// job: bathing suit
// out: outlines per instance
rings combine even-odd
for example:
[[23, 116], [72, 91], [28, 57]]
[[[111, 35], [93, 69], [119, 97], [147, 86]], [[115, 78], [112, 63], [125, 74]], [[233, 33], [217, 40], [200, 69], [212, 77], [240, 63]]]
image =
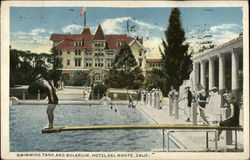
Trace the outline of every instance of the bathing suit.
[[191, 107], [192, 99], [192, 94], [190, 90], [188, 90], [188, 98], [187, 96], [188, 102], [188, 107]]
[[[52, 90], [52, 96], [48, 87], [46, 90], [46, 91], [48, 98], [48, 102], [49, 100], [48, 104], [58, 104], [58, 97], [57, 97], [55, 89], [50, 82], [48, 82]], [[53, 101], [52, 99], [53, 96]]]
[[234, 109], [234, 113], [233, 117], [230, 118], [226, 120], [222, 121], [221, 121], [219, 125], [222, 126], [239, 126], [239, 117], [240, 111], [239, 106], [235, 103], [233, 103]]
[[204, 96], [201, 94], [199, 94], [198, 103], [200, 107], [205, 108], [206, 104], [206, 97], [207, 99], [206, 95]]

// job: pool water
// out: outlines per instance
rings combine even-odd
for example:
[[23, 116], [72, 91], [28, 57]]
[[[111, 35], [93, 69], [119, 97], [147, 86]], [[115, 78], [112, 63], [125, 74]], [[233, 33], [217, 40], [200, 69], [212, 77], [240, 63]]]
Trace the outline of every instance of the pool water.
[[[159, 131], [155, 130], [111, 130], [79, 131], [73, 131], [61, 132], [46, 134], [42, 134], [41, 130], [47, 125], [46, 105], [10, 105], [10, 152], [30, 152], [34, 151], [67, 152], [113, 152], [117, 151], [128, 152], [151, 151], [162, 149], [162, 136]], [[54, 122], [54, 126], [73, 126], [96, 125], [135, 124], [149, 124], [148, 120], [135, 108], [129, 108], [124, 105], [116, 105], [111, 109], [111, 105], [92, 105], [91, 107], [88, 105], [58, 105], [54, 111], [55, 117]], [[170, 148], [177, 148], [174, 143], [170, 141]], [[114, 109], [118, 111], [116, 113]]]

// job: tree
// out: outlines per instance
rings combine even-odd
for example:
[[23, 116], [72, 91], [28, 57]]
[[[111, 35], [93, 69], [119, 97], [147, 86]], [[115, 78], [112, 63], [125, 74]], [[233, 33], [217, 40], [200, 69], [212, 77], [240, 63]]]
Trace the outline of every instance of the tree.
[[108, 87], [117, 88], [123, 88], [123, 80], [121, 75], [118, 70], [114, 65], [109, 71], [109, 72], [106, 77], [105, 82], [105, 83]]
[[54, 70], [51, 71], [54, 65], [55, 67], [53, 68], [59, 68], [55, 66], [56, 64], [57, 63], [55, 57], [56, 56], [52, 54], [40, 53], [42, 54], [32, 53], [28, 51], [23, 51], [14, 49], [10, 49], [10, 85], [11, 87], [17, 85], [28, 85], [35, 80], [35, 78], [38, 74], [42, 74], [45, 78], [50, 80], [54, 78], [54, 73], [56, 73], [56, 77], [60, 77], [60, 72], [62, 71], [58, 71], [54, 72]]
[[150, 73], [149, 71], [145, 84], [146, 82], [146, 88], [148, 88], [150, 90], [154, 88], [161, 88], [162, 93], [164, 89], [164, 83], [160, 80], [164, 80], [165, 82], [165, 78], [161, 78], [164, 77], [163, 74], [162, 70], [160, 69], [156, 69], [155, 67]]
[[177, 8], [173, 8], [169, 19], [169, 25], [166, 31], [165, 32], [165, 40], [162, 40], [163, 50], [164, 51], [160, 50], [162, 57], [162, 69], [161, 67], [162, 72], [160, 75], [164, 76], [163, 78], [165, 79], [163, 84], [166, 88], [164, 89], [163, 94], [166, 96], [171, 86], [173, 86], [178, 90], [181, 85], [182, 85], [183, 81], [184, 80], [189, 79], [189, 76], [192, 70], [192, 64], [191, 55], [187, 52], [189, 46], [184, 44], [183, 44], [185, 40], [185, 33], [182, 27], [181, 19], [180, 14], [181, 14], [179, 9]]
[[65, 85], [79, 86], [88, 85], [90, 84], [90, 78], [88, 74], [88, 73], [81, 71], [77, 70], [69, 74], [67, 78], [65, 74], [63, 76], [64, 79], [63, 80], [65, 81]]
[[15, 77], [16, 77], [19, 63], [20, 63], [20, 60], [18, 56], [18, 52], [15, 50], [10, 50], [10, 86], [14, 86], [17, 82], [15, 81], [17, 81]]
[[53, 69], [49, 71], [48, 78], [51, 80], [53, 80], [53, 82], [56, 88], [58, 87], [58, 82], [60, 79], [62, 75], [62, 69], [61, 71], [62, 66], [60, 60], [57, 56], [58, 56], [58, 49], [57, 51], [56, 47], [52, 47], [51, 52], [52, 53], [51, 56], [50, 63], [54, 64], [53, 65], [52, 68]]
[[130, 84], [132, 85], [130, 85], [126, 88], [133, 89], [137, 89], [141, 88], [142, 84], [144, 80], [144, 76], [143, 76], [141, 68], [138, 66], [134, 68], [135, 69], [131, 71], [131, 74], [129, 74], [128, 81], [133, 83]]
[[105, 83], [108, 87], [121, 88], [125, 88], [129, 89], [130, 88], [137, 89], [141, 87], [142, 83], [144, 80], [144, 76], [142, 75], [142, 71], [138, 65], [132, 52], [130, 48], [127, 44], [124, 44], [121, 48], [117, 55], [116, 53], [113, 65], [108, 74], [106, 78]]

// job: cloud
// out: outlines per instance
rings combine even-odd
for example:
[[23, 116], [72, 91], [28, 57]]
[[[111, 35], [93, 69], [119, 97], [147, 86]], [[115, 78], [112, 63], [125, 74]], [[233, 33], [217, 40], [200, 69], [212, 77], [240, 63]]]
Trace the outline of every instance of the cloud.
[[28, 35], [28, 33], [19, 31], [20, 32], [11, 32], [11, 35], [14, 36], [23, 36]]
[[209, 29], [213, 32], [217, 32], [221, 30], [230, 29], [235, 28], [239, 28], [241, 27], [237, 24], [223, 24], [221, 25], [213, 26]]
[[239, 36], [239, 33], [232, 32], [228, 31], [222, 31], [221, 34], [217, 34], [213, 36], [212, 41], [214, 41], [215, 44], [220, 45], [229, 41]]
[[146, 23], [142, 21], [135, 20], [135, 22], [139, 25], [148, 29], [159, 29], [160, 31], [164, 31], [164, 28], [162, 27], [156, 26], [158, 25], [154, 25], [147, 23]]
[[42, 33], [46, 33], [46, 30], [44, 29], [39, 28], [31, 30], [31, 32], [24, 32], [20, 31], [16, 32], [11, 32], [11, 36], [14, 36], [16, 38], [25, 38], [23, 37], [27, 38], [29, 35], [29, 37], [36, 36]]
[[18, 42], [16, 43], [11, 43], [11, 46], [14, 50], [14, 48], [17, 49], [23, 50], [25, 51], [29, 51], [37, 53], [51, 53], [48, 51], [50, 51], [52, 44], [52, 42], [51, 42], [48, 44], [42, 44], [36, 45], [38, 44], [33, 44], [32, 42], [28, 43], [25, 41], [20, 40], [15, 42]]
[[[223, 25], [211, 26], [211, 27], [207, 29], [203, 29], [189, 30], [191, 31], [187, 32], [186, 37], [188, 37], [185, 43], [188, 43], [190, 47], [189, 46], [190, 50], [194, 50], [194, 52], [196, 52], [204, 46], [208, 46], [212, 44], [216, 45], [217, 46], [225, 43], [237, 37], [239, 34], [241, 26], [237, 24], [221, 24]], [[210, 42], [212, 43], [205, 44], [203, 43], [206, 42]]]
[[128, 17], [122, 17], [122, 18], [106, 19], [101, 23], [103, 24], [101, 24], [105, 34], [119, 34], [123, 33], [122, 34], [126, 33], [126, 26], [124, 22], [125, 22], [130, 18]]
[[68, 25], [64, 27], [63, 26], [63, 30], [62, 28], [63, 33], [78, 33], [79, 34], [83, 27], [79, 25], [73, 24], [69, 24], [71, 25]]
[[38, 35], [38, 34], [46, 32], [45, 31], [45, 29], [37, 28], [39, 29], [33, 29], [30, 34], [34, 36]]
[[14, 48], [24, 50], [29, 50], [33, 52], [38, 52], [36, 53], [44, 52], [48, 53], [52, 45], [52, 43], [49, 39], [50, 34], [44, 29], [40, 28], [36, 28], [36, 29], [31, 30], [31, 32], [20, 32], [22, 31], [16, 32], [11, 32], [10, 37], [10, 43], [13, 49]]
[[122, 18], [105, 19], [101, 24], [105, 34], [123, 34], [127, 33], [127, 22], [129, 23], [130, 29], [131, 30], [130, 33], [138, 36], [145, 36], [145, 32], [146, 33], [148, 37], [149, 33], [149, 30], [157, 29], [162, 31], [165, 29], [159, 26], [155, 25], [154, 25], [141, 21], [134, 19], [136, 18], [130, 17], [120, 17]]
[[31, 43], [44, 44], [50, 44], [50, 40], [48, 36], [34, 36], [32, 40], [34, 41]]

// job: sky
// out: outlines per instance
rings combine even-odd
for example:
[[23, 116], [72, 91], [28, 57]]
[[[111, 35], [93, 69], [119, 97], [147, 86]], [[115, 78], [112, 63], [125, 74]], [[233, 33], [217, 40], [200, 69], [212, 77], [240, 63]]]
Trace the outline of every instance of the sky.
[[[49, 53], [52, 46], [50, 39], [51, 34], [56, 33], [62, 34], [66, 33], [77, 34], [81, 32], [83, 28], [83, 16], [80, 16], [81, 7], [10, 7], [10, 43], [12, 48], [23, 50], [27, 50], [38, 53]], [[152, 58], [160, 58], [159, 46], [161, 48], [162, 39], [165, 38], [164, 31], [167, 29], [169, 16], [171, 12], [171, 8], [167, 8], [163, 7], [159, 8], [126, 8], [94, 7], [87, 7], [86, 18], [87, 24], [90, 28], [92, 33], [94, 34], [98, 25], [101, 24], [105, 34], [128, 34], [133, 37], [138, 36], [143, 38], [143, 44], [148, 50], [147, 57]], [[181, 12], [182, 25], [185, 32], [186, 41], [184, 42], [189, 44], [189, 49], [196, 51], [204, 45], [208, 45], [212, 44], [219, 45], [224, 43], [238, 36], [242, 28], [242, 7], [212, 7], [208, 8], [202, 7], [186, 7], [184, 8], [179, 8]], [[127, 21], [129, 25], [129, 32], [127, 29]]]

